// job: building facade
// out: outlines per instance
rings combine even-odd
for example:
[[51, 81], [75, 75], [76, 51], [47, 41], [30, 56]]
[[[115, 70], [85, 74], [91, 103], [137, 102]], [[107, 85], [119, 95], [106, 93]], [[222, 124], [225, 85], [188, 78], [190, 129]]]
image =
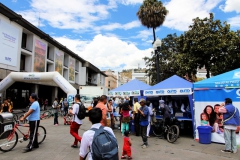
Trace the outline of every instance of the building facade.
[[146, 73], [146, 69], [133, 69], [132, 72], [132, 79], [136, 79], [143, 82], [147, 84], [149, 84], [149, 78]]
[[117, 76], [116, 76], [114, 71], [108, 70], [103, 72], [108, 76], [105, 78], [105, 86], [108, 90], [109, 91], [113, 89], [117, 88], [117, 80], [118, 82]]
[[[0, 3], [0, 33], [1, 31], [0, 40], [0, 50], [1, 54], [0, 61], [0, 81], [6, 77], [10, 72], [50, 72], [57, 71], [78, 90], [80, 85], [82, 86], [86, 85], [97, 86], [105, 86], [105, 78], [107, 75], [99, 70], [99, 69], [89, 62], [80, 57], [65, 46], [61, 44], [26, 20], [20, 15], [19, 15]], [[10, 97], [15, 104], [18, 104], [18, 108], [25, 107], [28, 103], [29, 93], [37, 91], [40, 99], [49, 99], [50, 105], [55, 97], [61, 98], [62, 97], [66, 97], [66, 94], [58, 87], [56, 83], [52, 81], [53, 82], [30, 82], [26, 83], [22, 82], [16, 82], [5, 91], [0, 92], [2, 97]]]

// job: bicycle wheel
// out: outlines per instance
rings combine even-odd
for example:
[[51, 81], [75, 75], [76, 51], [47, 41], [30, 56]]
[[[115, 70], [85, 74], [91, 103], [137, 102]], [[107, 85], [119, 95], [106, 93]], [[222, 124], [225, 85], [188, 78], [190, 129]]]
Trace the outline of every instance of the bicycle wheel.
[[39, 126], [38, 129], [38, 143], [40, 144], [45, 140], [46, 136], [46, 130], [43, 126]]
[[51, 117], [51, 113], [48, 111], [47, 111], [43, 112], [43, 114], [39, 117], [42, 119], [50, 118]]
[[179, 129], [177, 125], [172, 125], [168, 130], [167, 134], [167, 138], [168, 142], [172, 143], [176, 141], [178, 139], [179, 135]]
[[[21, 121], [19, 121], [19, 124], [26, 124], [27, 122], [26, 118], [25, 120]], [[19, 118], [20, 120], [23, 116], [24, 118], [24, 115], [20, 115]]]
[[158, 137], [159, 137], [163, 135], [162, 126], [161, 128], [161, 123], [162, 122], [158, 121], [154, 123], [153, 128], [153, 134]]
[[18, 136], [17, 132], [13, 132], [13, 130], [11, 130], [3, 132], [0, 136], [0, 150], [4, 152], [6, 152], [12, 150], [16, 145], [18, 141]]

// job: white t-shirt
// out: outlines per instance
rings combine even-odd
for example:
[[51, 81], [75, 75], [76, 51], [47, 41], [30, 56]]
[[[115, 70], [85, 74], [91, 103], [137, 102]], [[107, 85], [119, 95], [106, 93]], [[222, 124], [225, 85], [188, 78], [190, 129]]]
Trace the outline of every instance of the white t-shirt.
[[77, 115], [79, 110], [79, 104], [74, 104], [73, 107], [73, 111], [72, 112], [74, 116], [73, 122], [74, 121], [79, 124], [83, 124], [82, 120], [78, 119]]
[[[82, 137], [80, 148], [79, 150], [80, 150], [79, 154], [81, 157], [85, 157], [88, 152], [88, 155], [86, 159], [88, 160], [92, 160], [91, 152], [90, 154], [89, 149], [90, 146], [90, 151], [92, 150], [92, 143], [95, 132], [96, 131], [90, 130], [89, 130], [85, 132], [84, 133]], [[104, 129], [105, 130], [112, 134], [115, 138], [115, 136], [111, 128], [105, 126]], [[91, 128], [95, 128], [100, 129], [98, 128], [102, 125], [99, 123], [95, 124], [93, 124]]]

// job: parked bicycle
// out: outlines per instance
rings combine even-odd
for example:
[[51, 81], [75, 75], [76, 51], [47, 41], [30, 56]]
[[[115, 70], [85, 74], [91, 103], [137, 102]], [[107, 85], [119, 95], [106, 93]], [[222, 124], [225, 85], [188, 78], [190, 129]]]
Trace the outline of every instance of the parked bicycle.
[[[169, 125], [165, 125], [165, 121], [164, 120], [159, 118], [158, 120], [157, 118], [153, 124], [153, 134], [158, 137], [166, 138], [168, 142], [173, 143], [178, 139], [179, 135], [179, 128], [176, 124], [175, 126], [177, 119], [174, 117], [170, 119]], [[155, 115], [156, 117], [156, 114]]]
[[[29, 127], [29, 124], [19, 124], [19, 121], [16, 121], [14, 125], [14, 128], [8, 128], [10, 129], [4, 132], [0, 135], [0, 150], [4, 152], [6, 152], [11, 151], [17, 144], [19, 140], [21, 143], [28, 140], [30, 135], [30, 130], [29, 128], [27, 133], [22, 132], [19, 128], [19, 126], [24, 127]], [[40, 144], [45, 140], [46, 136], [46, 130], [43, 126], [39, 126], [38, 129], [38, 143]], [[18, 140], [18, 135], [17, 130], [22, 134], [23, 138], [19, 138]]]

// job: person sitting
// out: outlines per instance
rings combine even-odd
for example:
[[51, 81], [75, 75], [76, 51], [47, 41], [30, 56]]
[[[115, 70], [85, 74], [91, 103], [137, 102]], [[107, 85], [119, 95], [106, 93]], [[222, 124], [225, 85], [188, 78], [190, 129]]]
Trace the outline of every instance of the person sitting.
[[7, 99], [4, 99], [4, 102], [1, 106], [1, 108], [0, 113], [7, 112], [11, 113], [11, 108], [10, 103], [8, 103]]

